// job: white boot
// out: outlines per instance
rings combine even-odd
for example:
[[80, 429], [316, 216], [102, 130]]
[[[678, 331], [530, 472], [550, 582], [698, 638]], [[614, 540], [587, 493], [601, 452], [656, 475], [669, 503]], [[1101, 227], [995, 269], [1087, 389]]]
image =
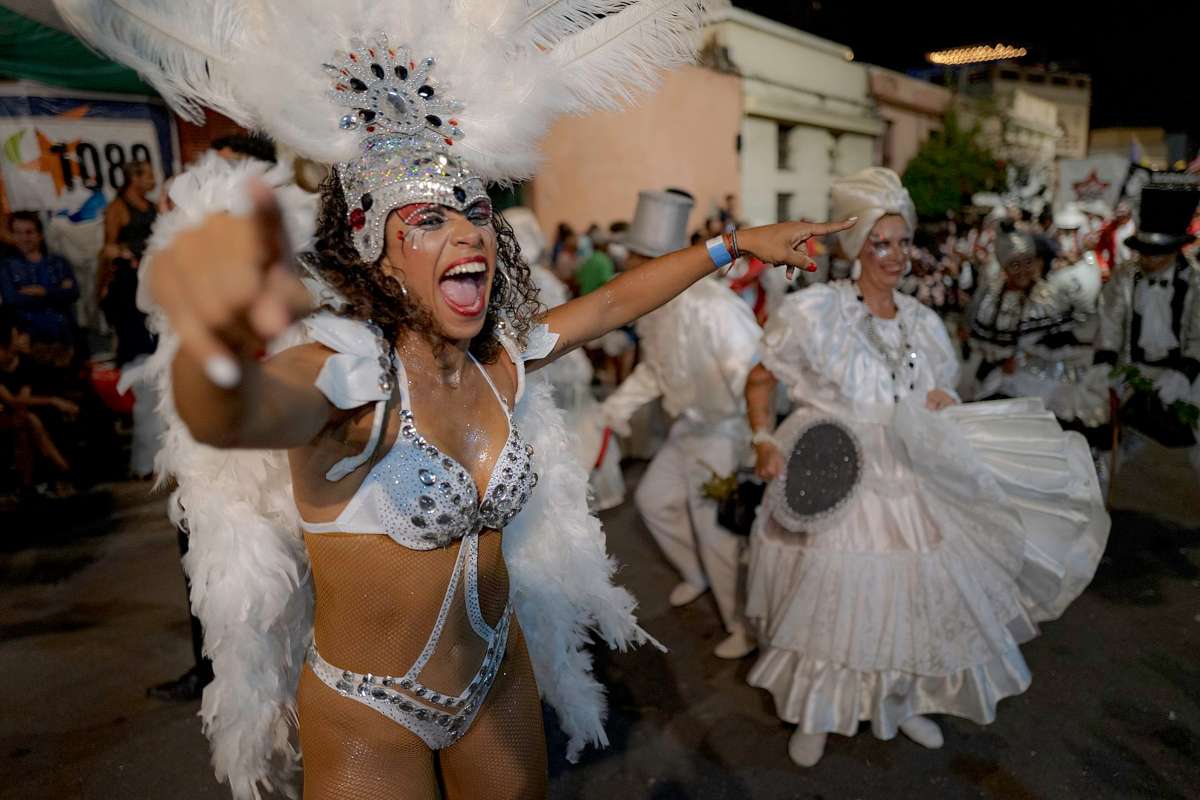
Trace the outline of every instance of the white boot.
[[714, 655], [719, 658], [731, 660], [741, 659], [754, 651], [757, 647], [755, 639], [747, 632], [743, 626], [738, 626], [714, 649]]
[[672, 607], [681, 607], [689, 604], [698, 598], [707, 591], [708, 587], [704, 586], [697, 587], [689, 582], [683, 581], [674, 588], [669, 596], [669, 602]]
[[928, 718], [918, 715], [905, 720], [899, 727], [901, 732], [920, 745], [929, 749], [940, 749], [944, 743], [944, 738], [937, 724]]
[[826, 733], [812, 734], [803, 733], [798, 727], [791, 736], [788, 746], [788, 754], [793, 762], [802, 767], [811, 767], [818, 763], [822, 758], [827, 738]]

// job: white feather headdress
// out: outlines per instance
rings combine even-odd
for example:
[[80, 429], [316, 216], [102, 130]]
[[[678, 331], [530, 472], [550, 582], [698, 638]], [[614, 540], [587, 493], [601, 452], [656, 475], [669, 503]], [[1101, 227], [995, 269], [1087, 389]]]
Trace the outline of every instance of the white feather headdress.
[[[373, 155], [372, 181], [358, 180], [346, 192], [360, 254], [372, 261], [379, 253], [379, 220], [398, 202], [411, 202], [432, 186], [428, 199], [458, 206], [482, 195], [482, 181], [511, 182], [532, 176], [538, 163], [538, 145], [558, 115], [615, 107], [656, 82], [661, 70], [692, 59], [703, 0], [240, 0], [54, 0], [65, 20], [90, 44], [139, 71], [181, 115], [198, 121], [203, 106], [213, 107], [248, 128], [260, 130], [301, 155], [322, 163], [350, 166]], [[378, 189], [420, 177], [423, 185], [377, 197]], [[380, 156], [379, 138], [391, 139], [392, 170]]]

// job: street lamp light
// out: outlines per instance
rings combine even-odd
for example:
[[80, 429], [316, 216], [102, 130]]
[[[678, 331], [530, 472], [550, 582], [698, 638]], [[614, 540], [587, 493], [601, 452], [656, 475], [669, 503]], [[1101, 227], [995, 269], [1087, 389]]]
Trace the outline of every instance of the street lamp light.
[[998, 43], [994, 45], [978, 45], [961, 47], [927, 53], [926, 58], [930, 63], [948, 66], [961, 66], [970, 64], [1019, 58], [1028, 54], [1025, 48]]

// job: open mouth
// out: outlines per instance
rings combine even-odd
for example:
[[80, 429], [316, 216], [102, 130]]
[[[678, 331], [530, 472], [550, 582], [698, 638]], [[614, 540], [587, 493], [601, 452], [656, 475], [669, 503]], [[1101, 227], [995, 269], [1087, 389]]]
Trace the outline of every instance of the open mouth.
[[483, 256], [476, 256], [455, 262], [445, 271], [439, 281], [439, 288], [446, 305], [457, 314], [468, 317], [475, 317], [482, 313], [486, 304], [487, 263]]

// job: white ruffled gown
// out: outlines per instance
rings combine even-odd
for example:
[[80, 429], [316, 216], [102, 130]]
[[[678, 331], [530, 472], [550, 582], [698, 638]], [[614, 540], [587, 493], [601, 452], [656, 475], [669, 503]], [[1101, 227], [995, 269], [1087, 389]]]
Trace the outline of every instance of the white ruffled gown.
[[[1018, 646], [1038, 633], [1038, 622], [1056, 618], [1091, 580], [1107, 540], [1109, 523], [1087, 445], [1080, 434], [1065, 433], [1037, 398], [963, 405], [935, 413], [924, 409], [925, 396], [934, 387], [952, 392], [960, 371], [952, 345], [938, 316], [909, 297], [897, 296], [900, 319], [916, 358], [910, 377], [892, 381], [892, 370], [866, 335], [866, 309], [850, 282], [816, 286], [790, 296], [766, 326], [763, 363], [786, 385], [797, 408], [775, 434], [786, 445], [807, 422], [834, 417], [859, 436], [863, 453], [862, 480], [850, 502], [816, 531], [791, 534], [760, 507], [752, 536], [747, 611], [759, 634], [762, 654], [747, 677], [751, 685], [771, 691], [780, 717], [806, 733], [855, 734], [861, 721], [870, 719], [875, 736], [889, 740], [910, 716], [943, 713], [990, 723], [999, 700], [1026, 690], [1032, 677]], [[875, 319], [876, 330], [890, 348], [901, 344], [901, 322]]]

